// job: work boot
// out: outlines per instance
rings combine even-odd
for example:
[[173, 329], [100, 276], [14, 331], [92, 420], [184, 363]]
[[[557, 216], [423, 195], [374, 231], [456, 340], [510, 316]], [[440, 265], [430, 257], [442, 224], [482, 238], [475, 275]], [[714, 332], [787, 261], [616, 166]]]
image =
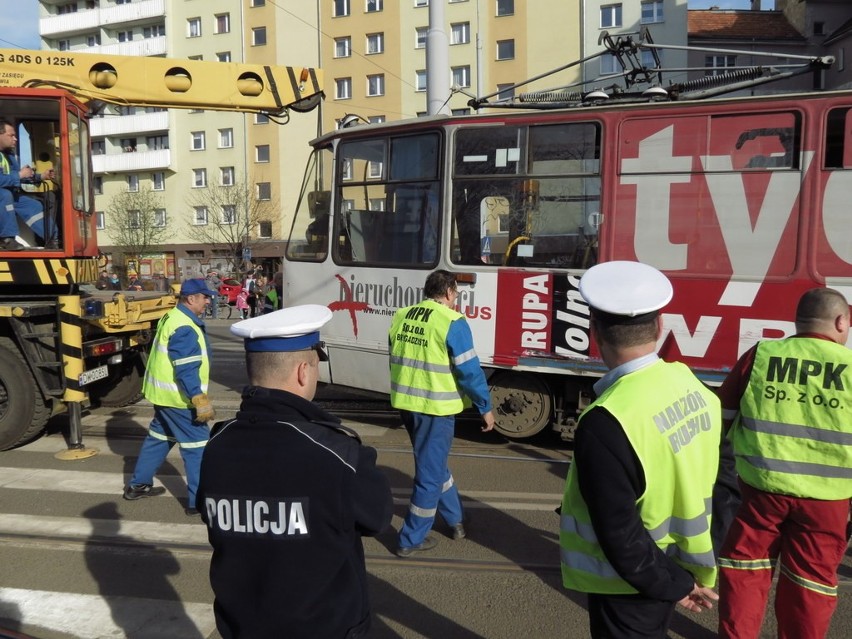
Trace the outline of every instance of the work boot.
[[187, 507], [184, 509], [185, 515], [190, 516], [200, 516], [201, 513], [198, 511], [196, 507]]
[[0, 240], [0, 250], [5, 251], [15, 251], [23, 249], [24, 247], [22, 244], [18, 243], [15, 237], [2, 237]]
[[432, 536], [427, 536], [420, 544], [410, 547], [399, 547], [396, 554], [402, 558], [407, 558], [418, 552], [428, 551], [436, 547], [437, 542]]
[[148, 484], [134, 485], [128, 484], [124, 490], [123, 496], [125, 500], [135, 500], [147, 497], [152, 497], [164, 494], [166, 489], [163, 487], [154, 487]]
[[451, 526], [452, 536], [453, 540], [460, 540], [466, 538], [466, 532], [463, 524], [464, 523], [460, 522]]

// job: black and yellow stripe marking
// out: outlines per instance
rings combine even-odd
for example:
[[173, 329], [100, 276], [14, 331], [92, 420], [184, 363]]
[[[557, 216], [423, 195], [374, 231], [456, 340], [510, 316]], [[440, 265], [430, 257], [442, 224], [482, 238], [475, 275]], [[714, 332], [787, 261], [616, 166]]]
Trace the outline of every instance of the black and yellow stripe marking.
[[0, 284], [33, 285], [68, 285], [76, 283], [90, 283], [97, 281], [98, 271], [97, 258], [45, 259], [16, 259], [0, 260]]
[[86, 399], [86, 395], [79, 383], [80, 376], [84, 369], [82, 342], [82, 323], [80, 299], [76, 294], [58, 297], [60, 308], [60, 336], [62, 352], [63, 370], [65, 381], [65, 391], [63, 397], [64, 402], [80, 402]]

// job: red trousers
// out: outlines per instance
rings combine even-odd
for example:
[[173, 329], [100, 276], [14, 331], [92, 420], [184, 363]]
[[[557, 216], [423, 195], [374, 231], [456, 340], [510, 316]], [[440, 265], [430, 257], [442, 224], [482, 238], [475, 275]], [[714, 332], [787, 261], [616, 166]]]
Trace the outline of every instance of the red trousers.
[[743, 500], [721, 550], [719, 592], [719, 638], [751, 639], [759, 637], [774, 570], [777, 566], [779, 576], [775, 604], [779, 639], [822, 639], [827, 633], [837, 602], [837, 571], [847, 547], [846, 530], [850, 507], [850, 500], [824, 501], [763, 492], [741, 482]]

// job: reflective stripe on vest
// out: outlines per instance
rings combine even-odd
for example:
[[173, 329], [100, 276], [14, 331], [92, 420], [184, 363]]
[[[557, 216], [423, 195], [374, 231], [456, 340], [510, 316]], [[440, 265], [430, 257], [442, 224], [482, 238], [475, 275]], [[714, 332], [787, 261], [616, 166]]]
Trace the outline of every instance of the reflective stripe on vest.
[[816, 338], [796, 337], [787, 339], [761, 342], [756, 349], [754, 362], [747, 387], [740, 401], [740, 415], [733, 428], [732, 440], [736, 457], [736, 468], [743, 481], [763, 491], [819, 500], [837, 500], [852, 497], [852, 429], [849, 422], [852, 408], [852, 351], [840, 344]]
[[[646, 489], [636, 502], [637, 510], [650, 537], [670, 558], [693, 575], [698, 583], [709, 587], [715, 583], [716, 571], [710, 531], [713, 485], [717, 474], [721, 424], [720, 404], [716, 396], [699, 382], [685, 365], [660, 361], [620, 378], [588, 407], [602, 406], [619, 421], [639, 461], [645, 478]], [[619, 576], [604, 554], [593, 528], [587, 506], [580, 493], [576, 468], [572, 463], [566, 482], [560, 525], [560, 539], [563, 582], [567, 588], [592, 593], [629, 594], [638, 592]]]
[[[395, 408], [437, 416], [453, 415], [463, 411], [465, 404], [454, 376], [446, 344], [446, 339], [451, 323], [463, 316], [459, 313], [433, 300], [425, 300], [419, 304], [398, 310], [395, 314], [389, 334], [390, 352], [391, 402]], [[460, 363], [476, 357], [475, 352], [469, 351], [456, 357], [456, 362]]]
[[[159, 323], [146, 368], [143, 383], [143, 394], [153, 405], [181, 408], [192, 408], [191, 399], [184, 394], [178, 384], [175, 372], [176, 366], [197, 361], [201, 362], [199, 374], [202, 392], [207, 393], [209, 378], [209, 362], [204, 333], [198, 325], [179, 308], [175, 307], [168, 312]], [[169, 359], [168, 344], [172, 335], [182, 326], [189, 326], [195, 331], [201, 350], [201, 354], [179, 359], [173, 362]]]

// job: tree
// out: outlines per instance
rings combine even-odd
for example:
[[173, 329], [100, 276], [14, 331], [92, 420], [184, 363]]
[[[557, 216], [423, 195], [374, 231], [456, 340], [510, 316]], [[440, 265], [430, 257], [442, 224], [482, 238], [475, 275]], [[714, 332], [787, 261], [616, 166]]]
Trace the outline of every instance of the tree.
[[164, 206], [160, 195], [147, 186], [142, 186], [136, 191], [123, 191], [112, 197], [107, 208], [110, 218], [108, 233], [114, 245], [122, 251], [126, 257], [130, 256], [138, 261], [142, 256], [155, 250], [166, 240], [169, 233], [166, 223]]
[[257, 237], [257, 228], [260, 222], [273, 219], [273, 214], [277, 214], [278, 208], [275, 200], [269, 199], [260, 199], [253, 181], [236, 178], [231, 186], [219, 185], [195, 189], [186, 202], [193, 210], [193, 216], [189, 223], [188, 234], [194, 241], [209, 245], [216, 249], [226, 251], [235, 271], [243, 261], [243, 252], [245, 248], [251, 249]]

